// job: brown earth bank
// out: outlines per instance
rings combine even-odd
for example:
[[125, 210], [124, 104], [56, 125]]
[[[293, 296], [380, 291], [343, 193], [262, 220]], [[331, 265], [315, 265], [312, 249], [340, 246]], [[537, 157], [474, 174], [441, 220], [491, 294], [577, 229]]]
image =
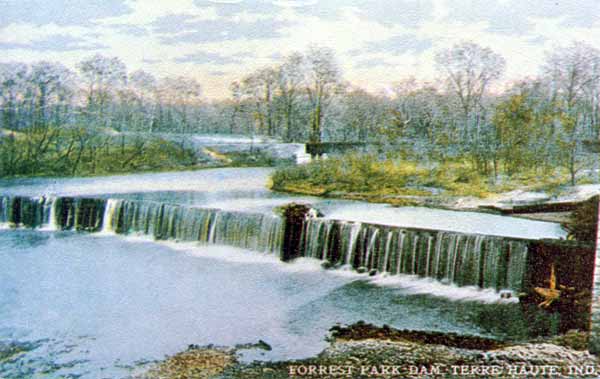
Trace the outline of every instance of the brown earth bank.
[[[516, 208], [549, 208], [566, 204], [571, 205], [589, 200], [597, 192], [583, 191], [577, 193], [576, 187], [571, 194], [566, 193], [561, 197], [543, 196], [539, 193], [533, 193], [526, 190], [517, 190], [504, 193], [492, 194], [487, 197], [463, 196], [455, 196], [439, 194], [435, 195], [401, 195], [355, 192], [334, 191], [328, 192], [320, 191], [309, 186], [287, 185], [271, 189], [281, 193], [360, 201], [372, 203], [388, 204], [394, 207], [422, 207], [454, 211], [460, 211], [486, 213], [500, 215], [508, 215], [513, 217], [564, 224], [571, 222], [571, 210], [559, 211], [554, 210], [528, 211], [513, 212]], [[532, 194], [539, 197], [531, 198]]]
[[600, 359], [584, 350], [587, 339], [585, 333], [571, 332], [563, 336], [512, 344], [475, 336], [464, 336], [448, 333], [399, 330], [387, 326], [379, 327], [361, 322], [348, 326], [334, 326], [329, 337], [330, 345], [317, 356], [301, 360], [243, 363], [238, 360], [238, 350], [251, 348], [271, 349], [265, 342], [261, 341], [257, 344], [237, 346], [233, 348], [208, 346], [204, 347], [190, 346], [188, 350], [167, 358], [136, 378], [141, 379], [190, 379], [194, 378], [217, 379], [256, 379], [311, 378], [315, 379], [342, 378], [557, 378], [596, 378], [600, 376]]
[[[389, 204], [396, 207], [411, 206], [416, 206], [458, 211], [475, 211], [487, 213], [501, 213], [497, 210], [505, 207], [509, 208], [514, 204], [541, 204], [552, 203], [554, 200], [550, 197], [542, 199], [530, 200], [522, 200], [518, 197], [527, 191], [513, 191], [519, 194], [512, 193], [494, 194], [484, 198], [472, 196], [456, 196], [439, 194], [435, 195], [401, 195], [360, 192], [330, 191], [326, 191], [315, 186], [291, 184], [272, 188], [272, 190], [283, 193], [290, 194], [362, 201], [373, 203], [378, 203]], [[583, 199], [575, 198], [575, 200], [585, 200]]]

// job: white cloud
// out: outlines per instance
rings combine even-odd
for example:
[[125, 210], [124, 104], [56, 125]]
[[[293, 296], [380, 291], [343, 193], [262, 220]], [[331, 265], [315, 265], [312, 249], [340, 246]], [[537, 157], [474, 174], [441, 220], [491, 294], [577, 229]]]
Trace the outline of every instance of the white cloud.
[[263, 20], [267, 20], [273, 18], [273, 15], [269, 14], [253, 13], [246, 11], [241, 12], [237, 13], [229, 18], [232, 22], [238, 22], [252, 23]]
[[208, 0], [209, 2], [217, 4], [239, 4], [243, 2], [243, 0]]
[[316, 5], [318, 2], [317, 0], [307, 0], [301, 1], [295, 0], [297, 1], [291, 0], [276, 0], [278, 1], [273, 1], [273, 4], [279, 6], [286, 8], [296, 8], [300, 7]]
[[343, 12], [342, 17], [332, 20], [327, 20], [314, 16], [301, 15], [292, 10], [286, 10], [287, 19], [296, 21], [291, 25], [282, 30], [289, 36], [284, 39], [285, 45], [295, 50], [302, 50], [312, 43], [329, 47], [342, 54], [368, 43], [389, 38], [395, 34], [404, 32], [408, 29], [401, 26], [389, 27], [373, 21], [362, 18], [355, 10], [346, 8]]
[[132, 13], [117, 17], [106, 18], [99, 21], [104, 24], [128, 24], [140, 26], [148, 24], [160, 17], [170, 14], [185, 14], [191, 16], [196, 20], [217, 20], [219, 17], [214, 7], [197, 7], [192, 0], [147, 1], [142, 1], [128, 0], [127, 5], [134, 10]]
[[11, 23], [0, 30], [0, 42], [5, 43], [30, 43], [44, 39], [49, 36], [58, 34], [69, 35], [75, 37], [82, 37], [90, 33], [90, 29], [85, 27], [75, 26], [60, 26], [53, 23], [42, 25], [37, 25], [29, 23]]
[[[228, 16], [219, 13], [219, 3], [242, 3], [241, 1], [215, 0], [206, 6], [197, 6], [193, 0], [143, 1], [128, 0], [127, 4], [134, 11], [122, 16], [102, 19], [84, 26], [61, 26], [56, 23], [40, 25], [29, 23], [12, 23], [0, 30], [0, 44], [27, 44], [46, 39], [54, 35], [67, 35], [91, 41], [96, 40], [109, 47], [98, 51], [104, 54], [121, 57], [131, 71], [142, 67], [158, 76], [173, 75], [188, 75], [202, 82], [208, 97], [227, 97], [229, 83], [255, 69], [274, 63], [273, 56], [284, 56], [294, 51], [303, 51], [311, 44], [330, 47], [335, 50], [347, 80], [374, 92], [386, 88], [391, 83], [413, 75], [423, 81], [432, 81], [436, 76], [434, 61], [435, 51], [449, 47], [458, 42], [469, 40], [491, 48], [505, 57], [507, 61], [505, 80], [509, 81], [537, 74], [545, 56], [545, 51], [579, 39], [600, 48], [600, 21], [588, 27], [567, 22], [569, 15], [551, 18], [527, 17], [532, 26], [526, 33], [495, 33], [489, 27], [492, 20], [483, 19], [477, 22], [456, 21], [448, 17], [454, 3], [448, 0], [435, 0], [430, 17], [417, 25], [410, 27], [383, 21], [365, 14], [364, 10], [342, 5], [338, 7], [337, 17], [324, 17], [314, 12], [303, 12], [301, 7], [317, 4], [315, 0], [274, 0], [275, 10], [260, 12], [249, 5]], [[254, 23], [270, 19], [282, 24], [277, 37], [266, 39], [244, 39], [192, 43], [164, 44], [149, 24], [165, 15], [189, 15], [189, 22], [225, 20], [231, 29], [231, 23]], [[92, 53], [88, 51], [32, 51], [24, 49], [4, 49], [0, 55], [0, 61], [17, 60], [28, 62], [39, 60], [57, 60], [73, 67], [79, 61]], [[368, 50], [371, 45], [403, 35], [414, 35], [417, 40], [432, 42], [429, 49], [401, 51], [401, 49], [374, 51]], [[243, 54], [255, 56], [238, 63], [231, 61], [226, 65], [210, 63], [199, 65], [192, 62], [179, 63], [174, 60], [200, 51], [227, 57]], [[140, 33], [129, 33], [118, 25], [138, 26]], [[227, 29], [218, 22], [213, 22], [216, 28], [212, 33], [228, 33]], [[236, 28], [228, 31], [235, 34]]]

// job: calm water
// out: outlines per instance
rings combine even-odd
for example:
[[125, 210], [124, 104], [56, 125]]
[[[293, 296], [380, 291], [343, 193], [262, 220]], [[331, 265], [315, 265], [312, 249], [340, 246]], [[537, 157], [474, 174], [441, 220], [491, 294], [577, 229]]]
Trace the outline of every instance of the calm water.
[[293, 201], [311, 203], [322, 211], [326, 217], [354, 221], [359, 221], [401, 226], [515, 237], [520, 238], [561, 238], [566, 236], [566, 232], [557, 224], [472, 212], [457, 212], [425, 208], [409, 207], [396, 208], [381, 204], [367, 204], [362, 202], [324, 199], [276, 193], [268, 190], [268, 177], [272, 170], [268, 168], [232, 168], [168, 173], [125, 175], [93, 178], [37, 179], [28, 179], [5, 181], [0, 180], [1, 194], [12, 195], [18, 194], [30, 196], [51, 195], [96, 196], [151, 200], [232, 210], [242, 210], [256, 212], [272, 212], [273, 208]]
[[[489, 304], [498, 294], [470, 288], [458, 288], [408, 276], [374, 278], [342, 271], [325, 271], [315, 262], [308, 260], [286, 264], [269, 255], [222, 246], [206, 246], [169, 242], [157, 243], [133, 237], [91, 235], [78, 233], [4, 229], [0, 234], [0, 378], [60, 378], [64, 377], [109, 378], [126, 377], [134, 372], [133, 367], [183, 350], [190, 344], [236, 345], [264, 340], [274, 347], [270, 352], [246, 351], [243, 359], [277, 359], [306, 357], [317, 353], [326, 345], [324, 338], [332, 325], [363, 320], [380, 325], [385, 323], [400, 328], [447, 331], [519, 339], [527, 328], [518, 315], [518, 303]], [[265, 189], [270, 169], [217, 169], [193, 172], [152, 174], [77, 179], [37, 179], [0, 181], [1, 193], [9, 195], [77, 195], [138, 198], [226, 209], [271, 212], [273, 207], [293, 201], [312, 202], [329, 217], [411, 226], [534, 238], [564, 236], [558, 225], [489, 215], [415, 208], [399, 208], [276, 194]], [[20, 347], [21, 353], [2, 360], [2, 354], [10, 344]]]
[[523, 331], [522, 324], [491, 321], [501, 312], [514, 318], [517, 304], [485, 304], [475, 301], [456, 301], [420, 293], [434, 287], [431, 283], [413, 278], [395, 279], [393, 285], [379, 285], [364, 276], [321, 270], [317, 262], [281, 263], [272, 257], [254, 252], [218, 246], [199, 246], [170, 243], [163, 244], [131, 238], [80, 234], [68, 232], [45, 232], [26, 230], [0, 230], [0, 328], [0, 344], [18, 343], [31, 350], [0, 363], [0, 378], [54, 378], [81, 375], [86, 378], [117, 378], [129, 375], [136, 363], [151, 361], [182, 350], [190, 344], [234, 345], [264, 340], [273, 346], [272, 352], [249, 351], [248, 359], [274, 359], [306, 357], [318, 353], [325, 345], [324, 338], [329, 328], [337, 322], [346, 323], [364, 320], [381, 325], [385, 323], [401, 328], [449, 331], [497, 336], [516, 336]]

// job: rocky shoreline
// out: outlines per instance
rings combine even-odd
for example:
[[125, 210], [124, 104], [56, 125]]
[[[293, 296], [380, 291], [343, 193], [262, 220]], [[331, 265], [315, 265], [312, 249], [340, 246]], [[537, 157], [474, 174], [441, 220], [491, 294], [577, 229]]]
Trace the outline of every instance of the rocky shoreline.
[[208, 346], [204, 347], [192, 346], [187, 350], [167, 358], [136, 378], [141, 379], [185, 378], [220, 379], [257, 379], [310, 378], [314, 379], [343, 378], [555, 378], [587, 378], [598, 377], [600, 373], [600, 360], [583, 349], [586, 345], [586, 334], [573, 332], [561, 337], [512, 344], [491, 339], [445, 333], [400, 330], [385, 326], [380, 327], [359, 322], [348, 326], [334, 326], [329, 337], [330, 345], [317, 356], [301, 360], [243, 363], [237, 359], [238, 350], [251, 347], [266, 349], [270, 348], [263, 340], [255, 345], [245, 345], [232, 348]]

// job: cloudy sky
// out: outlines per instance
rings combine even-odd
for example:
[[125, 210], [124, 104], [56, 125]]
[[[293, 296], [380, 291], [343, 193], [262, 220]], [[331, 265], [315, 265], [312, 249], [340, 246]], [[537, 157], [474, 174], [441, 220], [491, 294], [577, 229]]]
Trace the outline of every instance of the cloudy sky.
[[433, 58], [436, 51], [467, 39], [491, 48], [507, 59], [506, 81], [536, 74], [548, 50], [566, 45], [575, 40], [584, 41], [600, 48], [600, 0], [331, 0], [327, 1], [307, 0], [0, 0], [0, 61], [34, 62], [40, 60], [60, 61], [73, 69], [78, 61], [96, 53], [120, 57], [127, 65], [129, 70], [144, 69], [160, 77], [171, 75], [191, 76], [201, 81], [207, 98], [222, 98], [228, 96], [228, 84], [251, 70], [276, 63], [285, 55], [313, 44], [334, 48], [346, 80], [373, 91], [384, 89], [393, 82], [412, 76], [429, 81], [435, 74]]

